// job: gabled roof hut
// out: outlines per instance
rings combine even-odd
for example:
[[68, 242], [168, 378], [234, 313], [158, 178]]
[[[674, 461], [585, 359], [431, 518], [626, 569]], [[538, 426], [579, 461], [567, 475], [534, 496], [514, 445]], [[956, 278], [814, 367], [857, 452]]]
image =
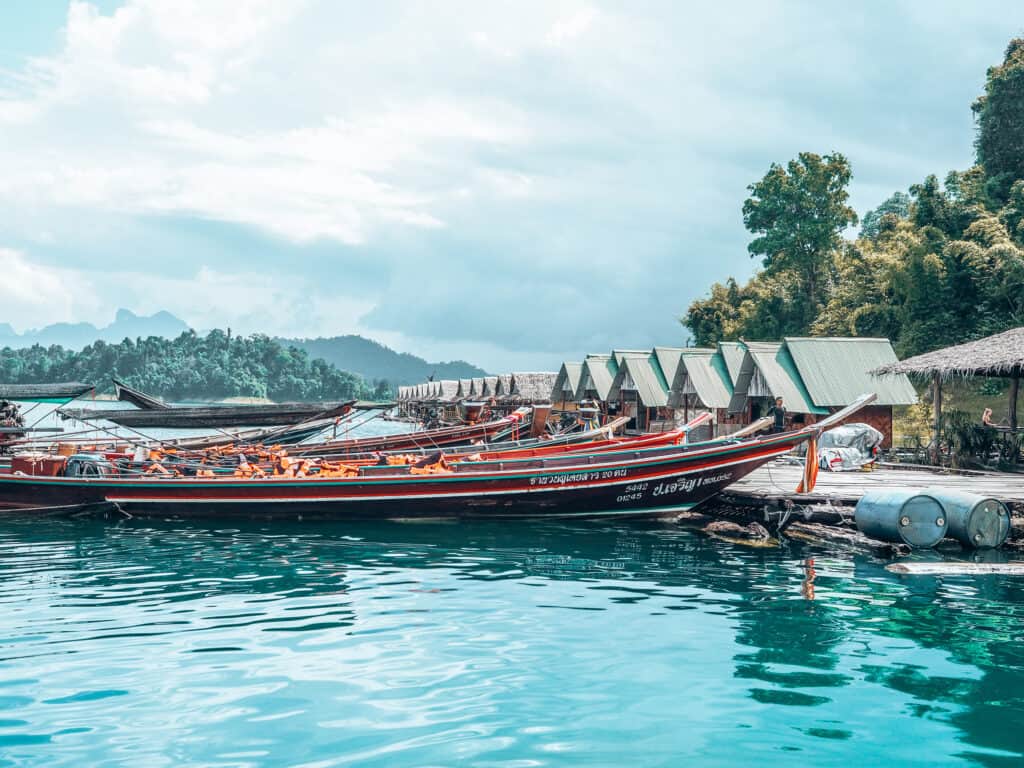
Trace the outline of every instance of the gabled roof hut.
[[598, 354], [589, 354], [585, 359], [582, 365], [579, 387], [576, 394], [576, 399], [581, 400], [588, 397], [593, 397], [602, 402], [606, 402], [612, 382], [619, 367], [612, 355]]
[[552, 402], [564, 402], [574, 400], [579, 386], [583, 364], [575, 362], [564, 362], [561, 367], [555, 379], [550, 397]]
[[459, 384], [458, 380], [442, 380], [436, 383], [437, 387], [436, 398], [442, 402], [453, 402], [457, 399]]
[[669, 399], [669, 405], [677, 408], [686, 405], [688, 396], [694, 396], [701, 406], [712, 409], [728, 409], [733, 392], [733, 385], [725, 359], [719, 350], [694, 348], [683, 350], [671, 384]]
[[620, 401], [623, 391], [636, 391], [638, 403], [646, 407], [664, 407], [668, 402], [669, 384], [662, 371], [656, 355], [652, 352], [635, 354], [626, 354], [622, 356], [607, 397], [611, 401]]
[[471, 391], [472, 383], [471, 379], [459, 379], [456, 399], [461, 400], [471, 397]]
[[471, 379], [471, 388], [470, 393], [473, 398], [478, 398], [483, 396], [484, 380], [482, 377]]
[[670, 386], [674, 379], [681, 355], [685, 348], [663, 347], [656, 346], [653, 351], [661, 368], [663, 374]]
[[486, 397], [495, 397], [497, 388], [498, 378], [497, 376], [487, 376], [483, 378], [483, 385], [481, 393], [481, 396]]
[[741, 368], [746, 352], [744, 345], [740, 342], [729, 341], [731, 342], [720, 342], [718, 345], [718, 350], [726, 366], [733, 388], [735, 386], [739, 378]]
[[744, 356], [729, 407], [731, 413], [743, 412], [749, 398], [762, 397], [773, 399], [781, 397], [787, 410], [798, 413], [813, 414], [828, 414], [827, 409], [814, 405], [801, 379], [789, 350], [781, 342], [746, 342]]
[[511, 374], [499, 374], [497, 377], [494, 396], [498, 398], [502, 398], [511, 394]]
[[1017, 328], [974, 341], [930, 352], [898, 362], [890, 362], [874, 369], [873, 373], [881, 376], [906, 375], [932, 379], [936, 434], [941, 431], [942, 383], [958, 376], [966, 378], [975, 376], [1009, 378], [1011, 382], [1008, 418], [1011, 430], [1018, 428], [1017, 407], [1020, 380], [1024, 373], [1024, 328]]

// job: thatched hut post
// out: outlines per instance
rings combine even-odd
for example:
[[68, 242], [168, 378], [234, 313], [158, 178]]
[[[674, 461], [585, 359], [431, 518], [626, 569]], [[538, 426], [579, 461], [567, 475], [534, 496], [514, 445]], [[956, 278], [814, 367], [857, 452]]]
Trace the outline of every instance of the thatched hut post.
[[1020, 370], [1018, 367], [1011, 379], [1009, 398], [1009, 402], [1008, 417], [1011, 430], [1015, 432], [1018, 428], [1017, 409], [1017, 402], [1019, 390], [1020, 378]]

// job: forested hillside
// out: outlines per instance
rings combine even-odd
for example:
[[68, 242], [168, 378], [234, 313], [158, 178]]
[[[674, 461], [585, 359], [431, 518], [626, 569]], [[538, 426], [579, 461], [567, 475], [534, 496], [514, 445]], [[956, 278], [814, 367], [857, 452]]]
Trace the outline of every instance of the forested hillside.
[[[847, 203], [847, 187], [853, 175], [849, 161], [838, 152], [822, 156], [807, 152], [783, 166], [773, 165], [764, 178], [749, 187], [751, 195], [743, 205], [744, 224], [754, 237], [748, 248], [751, 257], [761, 257], [762, 269], [743, 285], [731, 278], [712, 286], [710, 296], [692, 303], [682, 320], [699, 346], [729, 339], [776, 339], [786, 335], [855, 335], [891, 337], [901, 357], [1024, 325], [1024, 38], [1010, 42], [1003, 63], [989, 69], [984, 93], [971, 105], [977, 122], [976, 165], [946, 174], [942, 183], [936, 174], [890, 197], [860, 220]], [[849, 227], [861, 223], [857, 239], [844, 239]]]
[[450, 379], [471, 378], [486, 375], [483, 370], [464, 361], [433, 363], [411, 354], [397, 352], [375, 341], [354, 334], [327, 338], [301, 339], [281, 339], [283, 343], [296, 346], [307, 351], [312, 356], [322, 358], [344, 370], [357, 373], [369, 381], [387, 380], [394, 385], [420, 383], [432, 375], [436, 379]]
[[190, 331], [172, 339], [153, 337], [114, 344], [98, 341], [77, 352], [56, 346], [0, 350], [0, 382], [11, 383], [81, 381], [108, 388], [111, 377], [116, 377], [128, 384], [170, 400], [210, 399], [243, 396], [269, 398], [276, 401], [294, 400], [309, 401], [367, 398], [385, 399], [390, 396], [386, 382], [371, 388], [358, 376], [341, 370], [324, 360], [311, 358], [305, 351], [288, 347], [264, 335], [233, 338], [219, 329], [202, 336]]

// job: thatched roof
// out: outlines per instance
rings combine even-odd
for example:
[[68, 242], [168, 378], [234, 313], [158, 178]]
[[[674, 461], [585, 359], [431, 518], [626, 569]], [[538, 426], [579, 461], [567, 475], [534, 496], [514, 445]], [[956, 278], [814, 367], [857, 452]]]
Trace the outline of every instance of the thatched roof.
[[558, 374], [553, 372], [515, 372], [510, 375], [511, 383], [508, 399], [533, 403], [543, 403], [550, 402], [552, 389]]
[[470, 394], [474, 397], [481, 397], [484, 393], [484, 379], [481, 377], [472, 379]]
[[471, 397], [472, 379], [459, 379], [457, 394], [458, 399], [465, 399]]
[[1005, 332], [970, 342], [934, 351], [875, 368], [872, 372], [877, 375], [902, 374], [928, 376], [936, 374], [945, 379], [955, 376], [1024, 376], [1024, 328], [1017, 328]]
[[487, 397], [492, 397], [496, 396], [498, 377], [496, 376], [487, 376], [483, 378], [483, 386], [480, 395]]
[[493, 395], [497, 397], [503, 397], [511, 394], [511, 374], [499, 374], [497, 377], [497, 382], [494, 390]]
[[438, 384], [437, 399], [443, 401], [453, 401], [457, 398], [459, 385], [458, 380], [441, 380]]

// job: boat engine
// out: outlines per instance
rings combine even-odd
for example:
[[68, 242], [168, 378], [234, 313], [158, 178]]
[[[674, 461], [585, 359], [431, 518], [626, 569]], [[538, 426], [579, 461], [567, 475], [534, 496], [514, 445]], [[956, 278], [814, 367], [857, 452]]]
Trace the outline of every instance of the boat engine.
[[64, 473], [64, 477], [95, 478], [105, 477], [117, 474], [113, 465], [103, 455], [89, 454], [75, 454], [68, 458], [67, 464]]

